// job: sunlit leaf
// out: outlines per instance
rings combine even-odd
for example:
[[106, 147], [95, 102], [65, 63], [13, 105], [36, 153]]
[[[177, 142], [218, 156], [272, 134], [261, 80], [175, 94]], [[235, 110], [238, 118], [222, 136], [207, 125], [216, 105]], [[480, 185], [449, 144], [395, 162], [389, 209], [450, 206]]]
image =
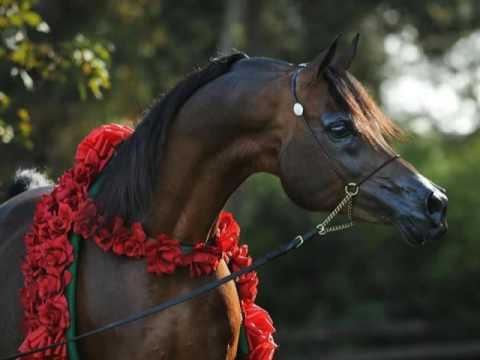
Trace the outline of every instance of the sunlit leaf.
[[36, 12], [30, 11], [26, 11], [22, 13], [25, 23], [33, 27], [37, 27], [38, 26], [42, 23], [42, 19], [41, 18]]
[[17, 114], [21, 121], [25, 122], [29, 122], [30, 120], [30, 115], [28, 111], [24, 108], [20, 108], [17, 110]]
[[0, 91], [0, 108], [5, 109], [9, 107], [11, 101], [9, 97], [4, 92]]
[[83, 82], [79, 82], [77, 85], [78, 91], [79, 91], [80, 99], [82, 100], [86, 100], [87, 96], [87, 90], [85, 84]]
[[32, 125], [30, 119], [30, 115], [27, 109], [23, 108], [19, 108], [21, 109], [18, 109], [17, 114], [20, 120], [18, 127], [21, 135], [24, 139], [26, 139], [30, 137], [32, 130]]

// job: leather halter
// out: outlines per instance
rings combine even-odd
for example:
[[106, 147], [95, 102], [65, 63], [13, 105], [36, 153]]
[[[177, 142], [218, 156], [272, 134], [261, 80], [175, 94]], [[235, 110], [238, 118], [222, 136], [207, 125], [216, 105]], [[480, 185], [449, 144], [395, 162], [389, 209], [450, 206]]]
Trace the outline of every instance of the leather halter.
[[[353, 216], [353, 198], [358, 195], [361, 185], [374, 176], [378, 172], [392, 162], [399, 158], [399, 154], [395, 154], [380, 165], [357, 182], [349, 182], [339, 169], [338, 163], [333, 160], [324, 146], [317, 136], [306, 117], [305, 112], [305, 108], [298, 98], [296, 90], [298, 76], [305, 66], [302, 64], [296, 69], [291, 78], [291, 91], [294, 102], [292, 109], [295, 115], [303, 120], [306, 126], [309, 130], [316, 143], [336, 174], [345, 184], [344, 189], [345, 195], [338, 204], [323, 221], [316, 226], [318, 236], [323, 236], [330, 232], [346, 230], [354, 225]], [[329, 225], [345, 206], [347, 209], [347, 214], [349, 221], [346, 223], [335, 225]], [[300, 234], [296, 239], [299, 241], [299, 244], [303, 243], [304, 239]]]
[[305, 108], [300, 101], [297, 95], [297, 80], [300, 73], [306, 66], [305, 64], [301, 64], [292, 75], [290, 84], [291, 86], [291, 91], [294, 102], [292, 109], [295, 115], [303, 120], [306, 126], [309, 130], [315, 141], [321, 150], [325, 157], [331, 164], [332, 168], [339, 178], [341, 178], [347, 186], [351, 186], [353, 188], [357, 188], [364, 183], [389, 164], [400, 157], [400, 154], [395, 154], [365, 176], [359, 182], [349, 182], [339, 169], [337, 163], [332, 159], [322, 143], [316, 135], [307, 118], [305, 112]]

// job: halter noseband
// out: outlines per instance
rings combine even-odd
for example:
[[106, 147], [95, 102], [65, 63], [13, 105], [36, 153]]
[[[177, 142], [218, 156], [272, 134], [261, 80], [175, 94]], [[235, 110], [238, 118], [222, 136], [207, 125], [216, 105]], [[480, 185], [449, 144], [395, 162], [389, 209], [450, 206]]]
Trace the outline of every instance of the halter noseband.
[[[332, 168], [338, 177], [342, 179], [346, 184], [344, 188], [345, 196], [336, 207], [324, 220], [324, 221], [316, 226], [319, 235], [322, 236], [330, 232], [344, 230], [353, 226], [354, 224], [352, 216], [353, 214], [353, 198], [359, 194], [360, 186], [370, 179], [377, 173], [392, 162], [400, 157], [400, 154], [395, 154], [365, 176], [359, 182], [349, 182], [338, 168], [338, 166], [329, 155], [324, 146], [316, 135], [310, 124], [307, 120], [305, 114], [305, 108], [298, 98], [296, 89], [297, 87], [297, 79], [300, 73], [306, 66], [305, 64], [300, 64], [291, 77], [291, 92], [294, 102], [292, 109], [293, 112], [296, 117], [302, 118], [307, 128], [308, 128], [316, 143], [332, 166]], [[328, 225], [345, 206], [347, 206], [347, 214], [350, 222], [344, 224], [329, 226]], [[303, 240], [301, 236], [298, 236], [299, 240]]]

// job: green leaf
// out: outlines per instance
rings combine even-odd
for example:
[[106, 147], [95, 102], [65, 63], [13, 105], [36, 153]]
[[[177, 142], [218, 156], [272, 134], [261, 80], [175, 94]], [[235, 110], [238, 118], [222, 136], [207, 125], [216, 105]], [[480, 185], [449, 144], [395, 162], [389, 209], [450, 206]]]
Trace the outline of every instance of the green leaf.
[[9, 106], [11, 102], [10, 98], [4, 92], [0, 91], [0, 108], [2, 108], [4, 110], [9, 107]]
[[38, 13], [31, 11], [26, 11], [22, 13], [25, 23], [31, 26], [32, 27], [37, 27], [41, 22], [42, 24], [42, 19]]
[[83, 101], [87, 99], [87, 90], [85, 84], [83, 82], [79, 82], [77, 86], [79, 92], [80, 98]]

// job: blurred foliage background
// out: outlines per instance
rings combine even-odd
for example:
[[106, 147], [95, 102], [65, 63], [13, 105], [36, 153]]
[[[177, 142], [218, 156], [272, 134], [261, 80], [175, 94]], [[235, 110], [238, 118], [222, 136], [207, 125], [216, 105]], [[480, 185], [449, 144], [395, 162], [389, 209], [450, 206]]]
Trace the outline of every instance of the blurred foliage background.
[[[362, 35], [361, 46], [352, 71], [366, 85], [388, 114], [412, 132], [412, 141], [399, 145], [399, 151], [427, 176], [449, 190], [449, 234], [439, 241], [417, 248], [408, 247], [393, 228], [373, 225], [361, 225], [354, 229], [307, 245], [261, 271], [262, 282], [259, 303], [270, 310], [278, 328], [279, 358], [318, 359], [480, 359], [480, 289], [480, 246], [477, 242], [480, 201], [476, 186], [480, 177], [480, 134], [479, 130], [480, 87], [480, 2], [475, 0], [378, 0], [320, 0], [213, 0], [209, 1], [131, 0], [0, 0], [0, 185], [3, 190], [17, 167], [37, 166], [55, 177], [71, 165], [75, 146], [90, 129], [102, 123], [135, 121], [156, 96], [166, 91], [196, 66], [205, 64], [209, 57], [236, 47], [252, 55], [276, 57], [293, 62], [309, 61], [340, 31], [352, 36], [358, 30]], [[228, 203], [242, 224], [242, 237], [258, 255], [312, 226], [321, 216], [302, 211], [289, 202], [275, 177], [260, 175], [249, 179]]]

